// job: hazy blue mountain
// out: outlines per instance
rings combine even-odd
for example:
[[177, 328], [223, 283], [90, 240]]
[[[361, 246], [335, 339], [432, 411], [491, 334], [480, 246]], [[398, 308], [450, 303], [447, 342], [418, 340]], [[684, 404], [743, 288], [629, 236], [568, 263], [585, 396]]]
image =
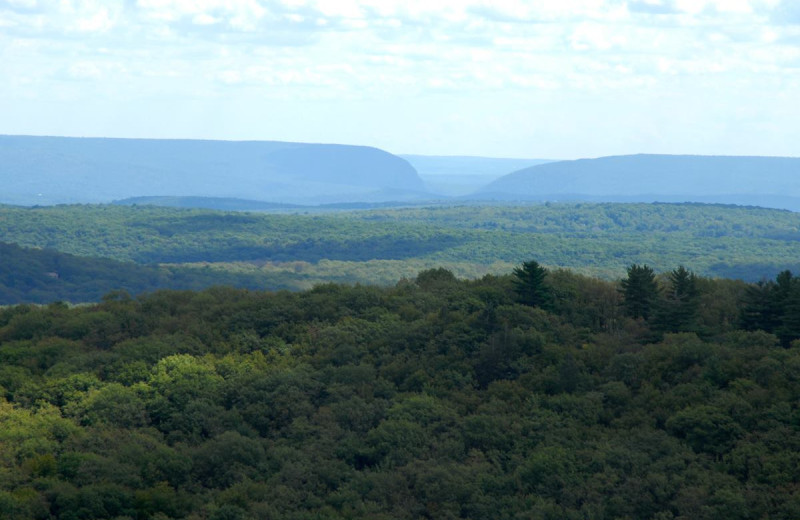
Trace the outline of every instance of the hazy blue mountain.
[[410, 163], [417, 171], [430, 192], [446, 196], [459, 196], [474, 192], [500, 177], [514, 171], [551, 161], [542, 159], [493, 158], [470, 156], [437, 156], [415, 155], [399, 155]]
[[473, 195], [477, 198], [491, 198], [503, 200], [571, 200], [637, 202], [702, 202], [765, 206], [800, 211], [800, 158], [766, 157], [651, 155], [641, 154], [555, 162], [530, 167], [499, 178]]
[[370, 200], [379, 197], [386, 200], [420, 197], [426, 188], [415, 169], [404, 159], [372, 147], [259, 141], [224, 141], [0, 136], [0, 181], [3, 185], [0, 202], [28, 205], [83, 202], [104, 202], [138, 196], [191, 196], [233, 198], [289, 203], [317, 203]]

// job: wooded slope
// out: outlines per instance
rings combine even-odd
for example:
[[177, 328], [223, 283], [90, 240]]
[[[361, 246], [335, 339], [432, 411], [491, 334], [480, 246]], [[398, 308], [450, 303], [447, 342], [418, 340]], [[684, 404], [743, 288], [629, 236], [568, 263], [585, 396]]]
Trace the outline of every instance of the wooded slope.
[[[545, 283], [553, 296], [545, 310], [521, 304], [510, 276], [458, 282], [447, 270], [435, 269], [391, 288], [325, 285], [303, 293], [269, 293], [217, 288], [202, 292], [161, 292], [133, 299], [117, 292], [95, 306], [19, 306], [0, 308], [0, 510], [9, 520], [160, 518], [214, 519], [497, 518], [794, 519], [800, 517], [800, 342], [783, 345], [770, 331], [744, 330], [740, 315], [766, 317], [743, 282], [698, 279], [693, 318], [678, 326], [630, 317], [622, 295], [613, 284], [561, 271], [548, 273]], [[800, 293], [798, 280], [788, 276], [775, 283]], [[663, 279], [659, 305], [668, 305], [671, 283]], [[763, 293], [783, 311], [787, 302], [770, 289]]]

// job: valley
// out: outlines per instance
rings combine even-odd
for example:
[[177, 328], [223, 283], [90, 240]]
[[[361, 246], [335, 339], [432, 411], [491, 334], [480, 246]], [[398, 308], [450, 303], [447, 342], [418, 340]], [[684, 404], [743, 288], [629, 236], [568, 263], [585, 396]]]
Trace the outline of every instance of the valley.
[[[564, 204], [494, 205], [442, 205], [343, 211], [297, 212], [297, 208], [283, 208], [277, 213], [237, 212], [135, 205], [69, 205], [27, 208], [0, 205], [1, 241], [18, 248], [6, 249], [5, 282], [6, 303], [25, 301], [44, 303], [58, 299], [75, 302], [96, 301], [104, 292], [122, 288], [133, 294], [162, 288], [187, 289], [221, 284], [254, 289], [307, 289], [326, 282], [392, 285], [425, 269], [445, 267], [460, 277], [472, 278], [508, 273], [515, 265], [532, 257], [549, 267], [570, 269], [609, 280], [620, 278], [631, 263], [647, 263], [661, 273], [683, 264], [705, 277], [737, 278], [753, 282], [771, 278], [784, 269], [800, 270], [800, 215], [787, 211], [720, 205], [686, 204]], [[19, 278], [22, 271], [36, 295], [26, 300]], [[95, 289], [87, 292], [78, 281], [92, 278]], [[112, 268], [107, 261], [124, 262]]]

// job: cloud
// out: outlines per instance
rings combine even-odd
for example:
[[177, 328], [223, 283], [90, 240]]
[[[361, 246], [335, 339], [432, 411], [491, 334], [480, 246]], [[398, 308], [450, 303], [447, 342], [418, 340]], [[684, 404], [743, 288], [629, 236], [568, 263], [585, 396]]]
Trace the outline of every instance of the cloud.
[[679, 14], [680, 10], [676, 6], [674, 0], [632, 0], [628, 2], [627, 6], [630, 11], [634, 13], [642, 13], [660, 15], [672, 15]]
[[[745, 0], [565, 0], [561, 2], [530, 2], [522, 0], [444, 0], [437, 2], [414, 0], [244, 0], [236, 2], [209, 0], [64, 1], [38, 4], [33, 0], [5, 0], [0, 6], [15, 9], [9, 34], [46, 39], [90, 33], [99, 45], [137, 60], [136, 48], [164, 48], [173, 59], [183, 54], [190, 60], [204, 51], [213, 54], [203, 61], [214, 61], [214, 50], [223, 47], [228, 51], [226, 66], [233, 60], [240, 70], [255, 65], [257, 50], [303, 46], [302, 53], [294, 53], [295, 68], [310, 68], [342, 60], [358, 68], [375, 68], [389, 82], [407, 74], [424, 73], [437, 67], [449, 76], [470, 75], [474, 52], [483, 51], [510, 70], [527, 65], [521, 52], [590, 54], [611, 65], [624, 58], [633, 74], [639, 69], [638, 62], [690, 53], [709, 55], [719, 49], [751, 41], [769, 45], [783, 37], [782, 31], [764, 33], [764, 28], [744, 23], [741, 16], [751, 15], [768, 4]], [[496, 78], [476, 74], [474, 86], [497, 84]], [[552, 68], [545, 73], [556, 74], [571, 65], [548, 62]], [[77, 42], [76, 53], [90, 59], [93, 52]], [[393, 58], [393, 63], [373, 61], [375, 53]], [[20, 6], [39, 9], [37, 14], [19, 12]], [[715, 40], [704, 35], [709, 32], [721, 36]], [[441, 78], [429, 84], [448, 83]], [[160, 55], [147, 57], [158, 62]], [[776, 12], [790, 4], [783, 2]]]
[[581, 51], [594, 50], [607, 51], [613, 47], [622, 46], [626, 43], [626, 38], [613, 28], [595, 23], [580, 23], [573, 31], [569, 38], [571, 47], [576, 50]]
[[800, 24], [800, 3], [795, 0], [782, 0], [775, 8], [772, 12], [772, 22], [779, 24]]
[[78, 62], [68, 67], [67, 74], [70, 78], [80, 80], [96, 80], [101, 79], [104, 75], [100, 68], [97, 64], [89, 62]]
[[165, 106], [164, 99], [189, 98], [216, 99], [222, 106], [230, 99], [252, 99], [254, 103], [364, 102], [396, 106], [400, 99], [464, 99], [463, 109], [474, 111], [479, 103], [502, 103], [516, 95], [543, 110], [563, 99], [628, 99], [632, 96], [685, 95], [693, 89], [720, 89], [728, 83], [749, 92], [767, 84], [776, 98], [797, 86], [800, 39], [800, 2], [785, 0], [573, 0], [538, 2], [526, 0], [77, 0], [0, 0], [0, 47], [3, 51], [0, 110], [29, 95], [46, 99], [50, 92], [63, 92], [71, 100], [89, 105], [98, 94], [125, 104], [129, 99], [151, 99], [154, 106]]
[[192, 19], [192, 24], [203, 25], [212, 25], [216, 24], [220, 22], [220, 18], [218, 18], [207, 13], [199, 13], [194, 15]]
[[111, 18], [107, 9], [101, 8], [90, 15], [86, 17], [77, 19], [74, 27], [81, 32], [105, 32], [109, 30], [114, 26], [114, 22]]
[[28, 12], [28, 13], [37, 11], [41, 9], [37, 0], [0, 0], [0, 10], [6, 9], [18, 12]]

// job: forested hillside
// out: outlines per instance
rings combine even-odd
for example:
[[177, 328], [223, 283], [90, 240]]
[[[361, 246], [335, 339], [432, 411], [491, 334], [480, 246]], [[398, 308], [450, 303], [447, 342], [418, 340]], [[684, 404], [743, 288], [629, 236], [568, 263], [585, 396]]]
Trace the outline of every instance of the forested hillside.
[[675, 519], [795, 519], [800, 517], [800, 346], [797, 323], [800, 281], [787, 272], [764, 284], [702, 278], [679, 266], [658, 277], [646, 265], [630, 265], [620, 285], [526, 262], [511, 275], [462, 282], [444, 269], [429, 270], [389, 288], [327, 284], [305, 292], [264, 292], [217, 288], [199, 292], [159, 292], [136, 298], [115, 292], [96, 305], [11, 306], [0, 309], [0, 508], [8, 520], [147, 518], [230, 519], [416, 519], [420, 518]]
[[238, 283], [229, 274], [241, 275], [263, 288], [309, 288], [315, 283], [330, 281], [392, 284], [423, 269], [444, 266], [461, 276], [476, 277], [509, 272], [513, 266], [534, 255], [546, 266], [566, 267], [610, 279], [621, 278], [627, 265], [644, 262], [661, 272], [683, 263], [701, 275], [740, 278], [751, 281], [773, 277], [784, 268], [800, 271], [800, 214], [777, 210], [731, 206], [684, 204], [556, 204], [520, 206], [441, 206], [315, 214], [264, 214], [171, 208], [86, 205], [24, 208], [0, 205], [0, 241], [27, 247], [47, 248], [80, 256], [194, 268], [219, 274], [219, 283]]
[[300, 277], [287, 274], [247, 273], [175, 266], [140, 265], [135, 263], [92, 257], [80, 257], [56, 251], [25, 248], [0, 242], [0, 305], [20, 303], [32, 303], [43, 304], [59, 301], [75, 303], [98, 302], [105, 294], [119, 289], [135, 294], [163, 289], [202, 289], [217, 285], [226, 285], [243, 288], [297, 289]]

